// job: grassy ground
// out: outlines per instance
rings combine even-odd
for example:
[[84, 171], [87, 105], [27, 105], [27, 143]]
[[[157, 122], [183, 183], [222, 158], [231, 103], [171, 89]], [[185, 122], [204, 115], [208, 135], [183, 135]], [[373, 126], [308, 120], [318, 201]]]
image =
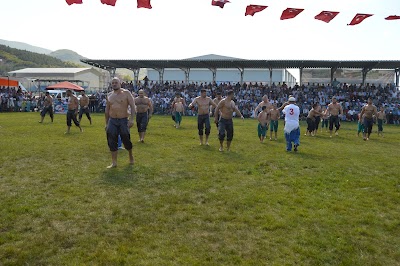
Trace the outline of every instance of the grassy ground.
[[301, 145], [297, 154], [285, 152], [282, 121], [279, 128], [278, 141], [270, 141], [260, 144], [256, 135], [256, 120], [234, 120], [235, 134], [230, 152], [219, 153], [215, 126], [211, 130], [210, 146], [199, 146], [195, 118], [184, 117], [181, 129], [174, 129], [170, 116], [156, 116], [151, 119], [145, 144], [137, 143], [138, 138], [136, 130], [132, 130], [136, 166], [129, 167], [127, 151], [119, 151], [118, 168], [107, 170], [106, 166], [111, 162], [105, 138], [103, 115], [93, 115], [94, 124], [90, 127], [85, 117], [82, 122], [84, 133], [73, 127], [70, 135], [65, 135], [65, 115], [56, 115], [53, 125], [46, 116], [44, 124], [38, 124], [39, 113], [0, 113], [0, 265], [74, 265], [79, 264], [110, 265], [119, 264], [142, 265], [382, 265], [400, 265], [400, 183], [398, 151], [400, 147], [400, 127], [385, 126], [385, 138], [380, 138], [375, 132], [368, 143], [356, 137], [356, 123], [343, 123], [339, 136], [331, 138], [324, 132], [315, 137], [304, 137], [305, 125], [302, 124]]

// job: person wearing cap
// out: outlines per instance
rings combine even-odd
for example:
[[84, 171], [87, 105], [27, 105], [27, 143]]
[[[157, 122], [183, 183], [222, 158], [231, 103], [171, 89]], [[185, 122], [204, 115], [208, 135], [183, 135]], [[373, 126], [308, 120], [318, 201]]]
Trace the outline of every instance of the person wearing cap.
[[200, 142], [200, 145], [203, 145], [203, 134], [204, 134], [203, 130], [205, 126], [205, 133], [206, 137], [205, 144], [209, 145], [208, 141], [210, 133], [211, 128], [210, 121], [210, 117], [209, 112], [210, 106], [216, 108], [217, 106], [212, 100], [209, 96], [208, 98], [207, 95], [206, 89], [201, 89], [200, 96], [196, 97], [190, 105], [188, 106], [191, 110], [196, 104], [198, 108], [198, 130]]
[[51, 97], [49, 92], [48, 91], [44, 94], [46, 95], [43, 102], [44, 106], [43, 110], [41, 112], [41, 119], [39, 122], [39, 123], [43, 123], [44, 118], [47, 112], [49, 113], [51, 120], [52, 123], [54, 118], [53, 109], [53, 98]]
[[292, 96], [288, 98], [288, 103], [284, 104], [283, 112], [285, 116], [285, 121], [284, 132], [287, 145], [286, 150], [291, 152], [292, 148], [292, 142], [294, 145], [294, 150], [296, 153], [300, 144], [300, 128], [299, 123], [300, 109], [296, 104], [295, 106], [296, 99]]
[[[245, 119], [235, 104], [233, 100], [234, 96], [234, 92], [231, 90], [229, 90], [226, 98], [222, 99], [216, 108], [215, 113], [220, 113], [219, 126], [219, 135], [218, 137], [220, 142], [220, 146], [219, 151], [223, 152], [223, 144], [226, 134], [227, 138], [227, 151], [231, 150], [230, 149], [231, 142], [233, 138], [234, 129], [233, 128], [233, 122], [232, 118], [233, 116], [233, 112], [235, 112], [243, 119]], [[215, 123], [217, 123], [217, 116], [215, 116]]]
[[338, 135], [338, 131], [340, 127], [339, 113], [342, 117], [343, 113], [343, 110], [341, 105], [337, 102], [337, 98], [335, 96], [333, 97], [332, 98], [332, 103], [329, 104], [325, 112], [325, 114], [330, 114], [329, 121], [330, 138], [331, 137], [332, 137], [333, 126], [335, 125], [335, 135]]

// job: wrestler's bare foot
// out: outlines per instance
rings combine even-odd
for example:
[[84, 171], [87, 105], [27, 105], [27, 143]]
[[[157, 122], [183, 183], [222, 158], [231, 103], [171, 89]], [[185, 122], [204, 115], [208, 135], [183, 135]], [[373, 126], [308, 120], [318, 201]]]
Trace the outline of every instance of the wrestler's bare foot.
[[207, 142], [204, 144], [207, 146], [209, 146], [209, 143]]
[[223, 152], [223, 147], [220, 147], [219, 150], [221, 152]]
[[115, 168], [118, 166], [116, 164], [112, 164], [108, 166], [107, 165], [107, 169]]

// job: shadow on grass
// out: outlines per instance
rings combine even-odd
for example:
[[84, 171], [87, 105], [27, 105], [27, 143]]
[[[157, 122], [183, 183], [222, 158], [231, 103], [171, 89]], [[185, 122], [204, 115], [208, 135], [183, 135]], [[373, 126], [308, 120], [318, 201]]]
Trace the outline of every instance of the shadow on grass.
[[144, 181], [153, 179], [156, 172], [152, 169], [142, 165], [140, 166], [132, 165], [127, 165], [125, 166], [119, 166], [115, 168], [107, 169], [102, 172], [101, 177], [102, 183], [111, 185], [120, 186], [131, 186]]

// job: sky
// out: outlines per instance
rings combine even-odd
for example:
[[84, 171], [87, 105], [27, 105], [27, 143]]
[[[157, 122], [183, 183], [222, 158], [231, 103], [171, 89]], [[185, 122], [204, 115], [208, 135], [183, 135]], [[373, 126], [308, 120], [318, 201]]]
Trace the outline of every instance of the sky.
[[[152, 9], [136, 9], [136, 0], [118, 0], [115, 7], [103, 5], [100, 0], [83, 0], [83, 4], [68, 6], [65, 0], [0, 0], [2, 26], [0, 32], [0, 39], [23, 42], [51, 50], [66, 49], [74, 50], [81, 55], [93, 59], [181, 59], [210, 54], [215, 54], [245, 59], [363, 60], [400, 60], [400, 20], [389, 21], [383, 19], [390, 15], [400, 15], [400, 0], [231, 0], [223, 9], [211, 5], [211, 0], [151, 0]], [[283, 10], [289, 7], [306, 9], [295, 18], [281, 21], [280, 16]], [[329, 23], [316, 20], [313, 17], [322, 11], [339, 11], [339, 15]], [[243, 15], [248, 4], [266, 5], [268, 8], [252, 17]], [[375, 14], [357, 26], [346, 26], [357, 13]]]

